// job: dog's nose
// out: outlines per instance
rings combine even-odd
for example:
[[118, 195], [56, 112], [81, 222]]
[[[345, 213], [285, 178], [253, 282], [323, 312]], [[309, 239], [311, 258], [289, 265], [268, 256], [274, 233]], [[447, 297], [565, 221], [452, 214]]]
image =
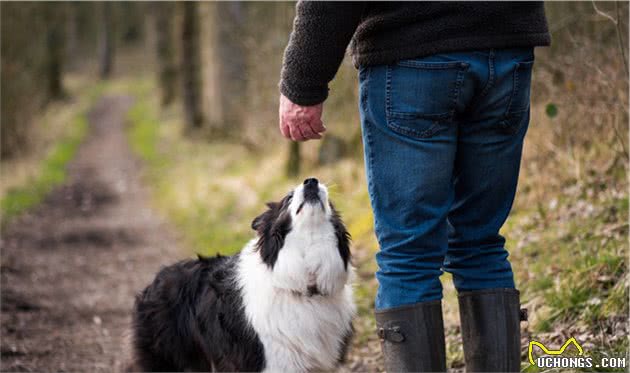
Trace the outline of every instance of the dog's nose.
[[317, 186], [318, 184], [318, 180], [315, 178], [309, 178], [305, 180], [304, 183], [305, 186]]
[[304, 181], [304, 186], [303, 190], [304, 196], [305, 201], [313, 202], [315, 201], [319, 201], [319, 199], [318, 192], [319, 194], [318, 180], [314, 178], [309, 178]]

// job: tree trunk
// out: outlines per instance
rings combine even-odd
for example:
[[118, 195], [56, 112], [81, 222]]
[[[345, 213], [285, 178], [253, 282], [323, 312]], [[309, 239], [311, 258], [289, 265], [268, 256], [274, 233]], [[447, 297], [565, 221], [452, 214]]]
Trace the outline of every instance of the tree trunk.
[[299, 175], [300, 171], [300, 143], [296, 141], [290, 141], [289, 148], [289, 155], [287, 160], [286, 169], [286, 173], [287, 177], [295, 177]]
[[113, 70], [114, 48], [114, 40], [115, 36], [114, 33], [112, 9], [113, 5], [111, 2], [106, 1], [102, 3], [101, 13], [101, 26], [100, 49], [100, 75], [101, 79], [106, 79], [110, 78]]
[[46, 71], [48, 91], [48, 97], [53, 100], [65, 97], [65, 93], [62, 80], [64, 59], [65, 17], [65, 5], [61, 4], [46, 4], [47, 8], [46, 16], [46, 46], [47, 52], [46, 67]]
[[182, 56], [181, 61], [182, 89], [187, 128], [189, 129], [202, 127], [204, 119], [201, 109], [201, 68], [199, 24], [198, 3], [190, 1], [181, 3], [183, 11], [181, 35], [181, 44]]
[[173, 34], [174, 30], [174, 26], [173, 17], [175, 8], [175, 4], [171, 2], [160, 2], [155, 4], [155, 20], [156, 42], [156, 47], [158, 62], [158, 79], [160, 84], [161, 98], [161, 102], [162, 106], [167, 106], [171, 104], [176, 96], [177, 67], [175, 53], [175, 47]]
[[246, 99], [246, 60], [243, 42], [243, 29], [246, 23], [246, 4], [239, 2], [218, 2], [216, 18], [219, 34], [217, 49], [218, 53], [219, 81], [214, 83], [219, 85], [218, 90], [221, 94], [224, 114], [222, 120], [218, 125], [223, 133], [229, 133], [242, 126], [244, 118], [242, 107], [243, 103]]
[[65, 24], [65, 61], [64, 66], [66, 69], [73, 70], [78, 66], [77, 61], [79, 57], [79, 31], [78, 16], [80, 4], [72, 2], [74, 3], [68, 3], [68, 11]]

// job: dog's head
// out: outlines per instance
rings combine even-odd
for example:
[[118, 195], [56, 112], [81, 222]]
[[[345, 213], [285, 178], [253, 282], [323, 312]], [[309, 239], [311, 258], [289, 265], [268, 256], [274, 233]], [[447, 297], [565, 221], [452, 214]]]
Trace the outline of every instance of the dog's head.
[[346, 270], [350, 259], [350, 236], [343, 223], [340, 216], [328, 198], [328, 191], [325, 185], [320, 183], [314, 178], [309, 178], [286, 195], [281, 201], [266, 203], [269, 209], [254, 219], [251, 227], [257, 232], [259, 237], [257, 247], [263, 262], [273, 269], [280, 252], [284, 248], [287, 237], [291, 235], [298, 237], [307, 237], [316, 242], [320, 238], [329, 242], [329, 232], [333, 232], [336, 239], [330, 250], [337, 250]]

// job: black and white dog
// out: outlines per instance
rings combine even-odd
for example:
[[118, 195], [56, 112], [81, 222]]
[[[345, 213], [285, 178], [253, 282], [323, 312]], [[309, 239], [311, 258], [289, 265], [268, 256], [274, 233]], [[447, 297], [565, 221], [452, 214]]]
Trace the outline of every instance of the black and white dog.
[[136, 298], [133, 330], [134, 368], [143, 371], [266, 371], [292, 372], [330, 371], [339, 365], [345, 356], [352, 332], [352, 319], [355, 313], [351, 284], [349, 235], [333, 205], [329, 202], [327, 188], [312, 178], [306, 180], [278, 202], [267, 204], [269, 209], [253, 220], [252, 225], [258, 236], [248, 243], [240, 253], [230, 257], [221, 256], [183, 261], [160, 270], [153, 283]]

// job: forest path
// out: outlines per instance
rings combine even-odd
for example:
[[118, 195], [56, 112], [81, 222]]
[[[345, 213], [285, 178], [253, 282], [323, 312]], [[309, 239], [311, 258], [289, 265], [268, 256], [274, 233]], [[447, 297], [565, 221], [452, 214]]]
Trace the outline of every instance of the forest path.
[[108, 96], [100, 99], [89, 114], [90, 132], [69, 167], [68, 182], [49, 195], [41, 206], [11, 222], [4, 230], [1, 245], [2, 254], [1, 271], [1, 352], [2, 358], [0, 371], [62, 371], [107, 372], [120, 369], [126, 358], [131, 311], [135, 294], [147, 285], [161, 265], [171, 262], [185, 253], [178, 248], [174, 234], [149, 207], [147, 195], [139, 180], [139, 162], [131, 152], [124, 133], [125, 116], [133, 101], [132, 97]]

